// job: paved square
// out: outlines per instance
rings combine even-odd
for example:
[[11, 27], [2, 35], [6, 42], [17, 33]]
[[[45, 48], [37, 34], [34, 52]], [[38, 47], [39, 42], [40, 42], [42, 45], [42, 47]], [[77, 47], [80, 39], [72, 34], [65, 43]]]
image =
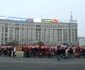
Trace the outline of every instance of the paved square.
[[73, 59], [65, 59], [64, 61], [64, 59], [60, 61], [59, 61], [55, 58], [18, 58], [4, 57], [0, 57], [0, 70], [85, 70], [85, 59], [81, 58], [77, 59], [79, 58], [75, 59], [71, 60]]

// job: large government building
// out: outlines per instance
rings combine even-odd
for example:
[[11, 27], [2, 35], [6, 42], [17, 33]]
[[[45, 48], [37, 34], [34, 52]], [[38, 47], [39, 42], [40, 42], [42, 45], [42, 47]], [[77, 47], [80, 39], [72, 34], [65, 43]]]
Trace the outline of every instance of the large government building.
[[45, 42], [43, 43], [46, 45], [56, 45], [66, 43], [74, 45], [78, 44], [77, 43], [77, 23], [67, 22], [59, 22], [58, 20], [54, 19], [28, 19], [24, 18], [12, 17], [7, 17], [1, 16], [0, 19], [0, 45], [3, 45], [9, 42], [16, 41], [18, 41], [20, 45], [21, 44], [25, 44], [27, 45], [34, 44], [39, 41]]

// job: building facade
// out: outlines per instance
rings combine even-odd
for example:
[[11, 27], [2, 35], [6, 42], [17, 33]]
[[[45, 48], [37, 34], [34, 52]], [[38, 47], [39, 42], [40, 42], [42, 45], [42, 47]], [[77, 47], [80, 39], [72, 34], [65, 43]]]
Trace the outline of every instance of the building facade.
[[79, 46], [85, 46], [85, 37], [78, 37], [78, 42]]
[[5, 44], [12, 41], [18, 41], [20, 45], [21, 44], [25, 44], [27, 45], [34, 44], [40, 40], [40, 41], [44, 42], [45, 45], [56, 45], [66, 43], [76, 45], [77, 43], [77, 23], [69, 23], [71, 22], [67, 23], [61, 23], [59, 22], [55, 23], [49, 22], [51, 23], [47, 22], [32, 22], [24, 21], [26, 22], [18, 21], [6, 20], [0, 19], [0, 45]]

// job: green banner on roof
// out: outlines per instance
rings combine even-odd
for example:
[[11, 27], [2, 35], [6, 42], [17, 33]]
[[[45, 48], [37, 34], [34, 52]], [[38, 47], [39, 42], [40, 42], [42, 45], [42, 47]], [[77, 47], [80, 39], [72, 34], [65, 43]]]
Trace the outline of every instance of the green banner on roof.
[[51, 23], [51, 19], [41, 19], [41, 22], [44, 23]]

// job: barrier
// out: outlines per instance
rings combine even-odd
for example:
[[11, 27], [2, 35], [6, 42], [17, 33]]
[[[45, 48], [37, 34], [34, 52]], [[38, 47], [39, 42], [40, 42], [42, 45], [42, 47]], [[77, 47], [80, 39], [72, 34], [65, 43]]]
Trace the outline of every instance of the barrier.
[[16, 51], [15, 53], [16, 57], [24, 57], [24, 52], [22, 51]]

